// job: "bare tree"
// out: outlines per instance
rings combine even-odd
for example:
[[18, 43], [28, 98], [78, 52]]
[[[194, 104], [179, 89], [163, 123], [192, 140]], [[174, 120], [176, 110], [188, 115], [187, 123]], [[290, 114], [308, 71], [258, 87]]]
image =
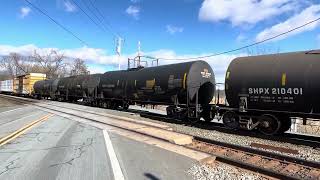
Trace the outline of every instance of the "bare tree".
[[78, 75], [89, 74], [88, 68], [86, 64], [85, 65], [85, 61], [79, 58], [75, 59], [72, 65], [72, 67], [70, 75], [75, 76], [73, 75]]
[[43, 56], [39, 54], [35, 51], [34, 52], [33, 58], [37, 65], [35, 66], [33, 71], [36, 70], [39, 72], [45, 73], [47, 76], [47, 78], [56, 78], [64, 75], [64, 70], [66, 65], [63, 60], [65, 58], [63, 54], [61, 54], [54, 50], [51, 50], [50, 52]]
[[23, 74], [28, 73], [31, 67], [30, 60], [30, 58], [27, 58], [22, 56], [17, 53], [10, 53], [9, 56], [3, 56], [0, 62], [0, 66], [6, 70], [12, 78], [13, 77]]
[[89, 74], [88, 69], [85, 63], [82, 59], [76, 59], [71, 63], [69, 63], [68, 59], [62, 54], [52, 49], [50, 52], [44, 55], [41, 55], [35, 50], [32, 56], [22, 56], [16, 53], [11, 53], [10, 55], [2, 57], [0, 60], [0, 68], [6, 71], [10, 76], [10, 78], [16, 77], [16, 76], [29, 73], [42, 73], [46, 74], [47, 78], [51, 78], [64, 77], [71, 74], [72, 75]]

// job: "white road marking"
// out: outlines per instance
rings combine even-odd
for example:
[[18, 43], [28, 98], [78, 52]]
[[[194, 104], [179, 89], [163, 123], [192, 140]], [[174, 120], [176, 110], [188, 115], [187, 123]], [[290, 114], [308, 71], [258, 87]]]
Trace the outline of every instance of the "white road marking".
[[108, 130], [103, 130], [103, 133], [106, 145], [107, 150], [111, 164], [113, 172], [114, 178], [116, 180], [124, 180], [124, 176], [121, 169], [120, 165], [115, 153], [111, 140], [107, 131]]
[[0, 115], [3, 114], [14, 111], [25, 108], [26, 107], [21, 107], [19, 108], [18, 108], [6, 111], [0, 113]]

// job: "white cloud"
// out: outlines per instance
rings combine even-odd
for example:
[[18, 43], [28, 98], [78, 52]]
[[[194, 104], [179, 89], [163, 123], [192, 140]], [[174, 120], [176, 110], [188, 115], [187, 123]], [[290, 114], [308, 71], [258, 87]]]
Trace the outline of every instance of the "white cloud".
[[20, 17], [23, 18], [24, 18], [30, 14], [31, 10], [29, 7], [24, 7], [20, 8]]
[[166, 31], [171, 34], [180, 33], [184, 31], [184, 28], [183, 27], [179, 27], [171, 25], [167, 25], [166, 27]]
[[236, 39], [237, 42], [240, 43], [241, 43], [247, 39], [247, 37], [245, 35], [241, 34], [239, 34]]
[[129, 0], [133, 3], [138, 3], [142, 0]]
[[[33, 55], [32, 54], [35, 50], [40, 54], [44, 55], [49, 52], [53, 49], [60, 53], [62, 53], [66, 56], [72, 58], [81, 58], [85, 60], [87, 64], [94, 64], [94, 66], [89, 66], [89, 70], [93, 73], [100, 73], [104, 72], [107, 66], [111, 66], [117, 69], [118, 65], [118, 57], [113, 54], [108, 54], [105, 50], [93, 48], [85, 47], [73, 49], [44, 48], [40, 48], [32, 44], [27, 45], [19, 46], [0, 45], [0, 56], [8, 55], [12, 52], [15, 52], [25, 56]], [[222, 55], [203, 59], [210, 64], [216, 76], [216, 81], [221, 83], [225, 81], [224, 80], [225, 73], [230, 62], [235, 58], [240, 56], [244, 56], [247, 54], [241, 53], [233, 55]], [[195, 57], [208, 55], [208, 53], [200, 54], [177, 54], [172, 50], [161, 49], [156, 51], [148, 52], [143, 52], [142, 54], [154, 57], [171, 58], [175, 59]], [[127, 66], [127, 59], [135, 57], [137, 55], [134, 53], [130, 54], [123, 54], [120, 60], [121, 68], [126, 70]], [[170, 64], [182, 62], [187, 62], [184, 60], [160, 60], [158, 65]], [[149, 61], [149, 65], [152, 63]], [[142, 60], [147, 60], [146, 58]]]
[[140, 11], [140, 7], [136, 6], [131, 6], [133, 5], [129, 6], [126, 10], [126, 13], [131, 16], [135, 18], [136, 19], [140, 18], [139, 17]]
[[65, 11], [70, 12], [75, 12], [77, 9], [75, 5], [69, 1], [67, 0], [68, 1], [64, 1], [63, 4]]
[[[315, 19], [320, 18], [320, 5], [311, 5], [311, 6], [307, 8], [298, 14], [295, 15], [285, 21], [275, 25], [270, 28], [265, 29], [256, 36], [256, 41], [260, 41], [269, 38], [287, 31], [295, 28]], [[302, 33], [302, 32], [314, 30], [316, 27], [320, 26], [320, 22], [316, 22], [312, 24], [311, 24], [292, 32], [278, 38], [275, 40], [280, 40], [296, 34]]]
[[27, 44], [29, 45], [18, 46], [2, 45], [0, 45], [0, 56], [6, 55], [10, 55], [8, 54], [15, 52], [13, 53], [18, 53], [25, 56], [31, 55], [34, 50], [39, 48], [37, 47], [36, 46], [32, 44]]
[[107, 71], [107, 70], [104, 66], [98, 65], [88, 65], [88, 69], [90, 72], [90, 74], [103, 73]]
[[239, 26], [247, 24], [256, 24], [256, 23], [290, 11], [294, 11], [298, 7], [297, 5], [299, 1], [295, 0], [234, 0], [204, 0], [200, 9], [199, 14], [199, 19], [203, 21], [217, 22], [222, 21], [229, 21], [235, 26]]

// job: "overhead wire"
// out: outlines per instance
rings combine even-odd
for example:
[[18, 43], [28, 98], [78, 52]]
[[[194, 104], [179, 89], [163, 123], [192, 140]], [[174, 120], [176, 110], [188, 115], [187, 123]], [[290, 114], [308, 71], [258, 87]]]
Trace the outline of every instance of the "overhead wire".
[[139, 57], [143, 57], [151, 59], [169, 60], [189, 60], [202, 59], [217, 56], [234, 52], [244, 49], [269, 41], [274, 39], [292, 32], [302, 28], [306, 26], [316, 22], [320, 20], [320, 18], [318, 18], [304, 24], [297, 27], [284, 32], [263, 40], [259, 41], [256, 42], [245, 46], [243, 46], [239, 48], [233, 49], [227, 51], [219, 52], [221, 53], [216, 53], [209, 55], [195, 57], [185, 58], [167, 58], [148, 56], [141, 56]]
[[104, 29], [105, 30], [107, 30], [114, 35], [114, 33], [107, 28], [106, 27], [103, 23], [102, 21], [97, 15], [88, 5], [86, 1], [81, 0], [81, 2], [85, 5], [86, 9], [88, 9], [89, 10], [92, 15], [93, 13], [93, 16], [97, 19], [99, 23]]
[[77, 4], [75, 0], [69, 0], [77, 6], [77, 8], [78, 8], [92, 21], [95, 25], [103, 31], [106, 32], [106, 31], [103, 26], [102, 26], [95, 21], [85, 10], [81, 8], [81, 7], [78, 3]]
[[72, 36], [78, 40], [83, 44], [87, 46], [88, 46], [88, 43], [83, 40], [70, 30], [66, 27], [54, 19], [52, 17], [42, 10], [37, 6], [28, 0], [25, 0], [29, 5], [30, 6], [35, 9], [42, 14], [48, 18], [57, 25], [65, 31], [72, 35]]
[[113, 35], [117, 37], [121, 37], [121, 36], [118, 32], [114, 31], [114, 29], [105, 16], [106, 15], [103, 15], [99, 9], [99, 8], [96, 7], [94, 3], [96, 3], [91, 1], [93, 0], [88, 0], [90, 4], [96, 11], [100, 16], [102, 18], [102, 22], [101, 23], [105, 22], [103, 23], [105, 23], [108, 30], [112, 33], [113, 33]]

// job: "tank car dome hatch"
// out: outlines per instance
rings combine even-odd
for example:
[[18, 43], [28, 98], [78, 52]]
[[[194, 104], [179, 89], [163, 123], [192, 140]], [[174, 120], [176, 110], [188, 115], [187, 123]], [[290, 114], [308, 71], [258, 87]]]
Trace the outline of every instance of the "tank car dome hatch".
[[189, 96], [190, 100], [194, 100], [197, 92], [198, 90], [198, 98], [199, 104], [209, 104], [211, 101], [214, 95], [215, 91], [215, 80], [214, 73], [212, 69], [208, 63], [204, 61], [197, 61], [193, 62], [189, 70], [187, 77], [187, 84]]

